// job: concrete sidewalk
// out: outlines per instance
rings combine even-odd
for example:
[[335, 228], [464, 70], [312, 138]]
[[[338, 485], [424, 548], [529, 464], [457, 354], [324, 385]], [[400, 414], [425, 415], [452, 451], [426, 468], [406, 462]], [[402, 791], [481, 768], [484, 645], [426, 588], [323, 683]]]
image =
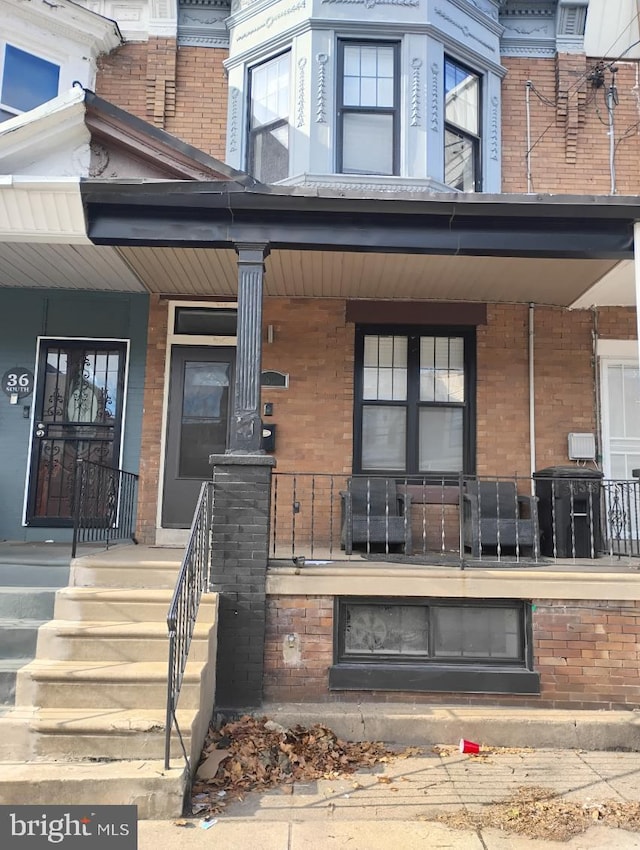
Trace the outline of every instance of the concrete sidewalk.
[[591, 850], [640, 848], [640, 833], [598, 825], [566, 842], [527, 838], [494, 829], [453, 830], [433, 820], [439, 814], [481, 811], [489, 804], [509, 798], [521, 787], [540, 787], [590, 809], [606, 801], [631, 802], [640, 801], [640, 758], [637, 753], [547, 750], [488, 751], [475, 758], [449, 751], [438, 754], [426, 749], [423, 754], [395, 760], [339, 780], [327, 779], [276, 789], [264, 793], [252, 792], [242, 801], [231, 802], [210, 828], [204, 830], [201, 818], [187, 819], [188, 826], [177, 826], [172, 822], [147, 821], [139, 823], [139, 850], [196, 850], [200, 848], [268, 850], [403, 850], [446, 848], [450, 850], [559, 850]]

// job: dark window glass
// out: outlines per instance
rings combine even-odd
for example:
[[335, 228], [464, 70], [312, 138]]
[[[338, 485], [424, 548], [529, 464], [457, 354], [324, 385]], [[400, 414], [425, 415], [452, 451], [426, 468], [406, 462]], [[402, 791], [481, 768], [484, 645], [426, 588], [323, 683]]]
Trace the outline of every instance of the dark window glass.
[[248, 159], [248, 171], [259, 180], [266, 183], [276, 182], [289, 176], [289, 137], [290, 55], [288, 52], [251, 69], [250, 76], [249, 150]]
[[229, 397], [230, 369], [229, 363], [219, 362], [186, 361], [184, 368], [184, 386], [182, 403], [179, 459], [179, 476], [206, 479], [210, 474], [209, 455], [213, 453], [224, 453], [226, 445]]
[[0, 102], [5, 109], [0, 110], [0, 121], [11, 117], [15, 114], [29, 110], [57, 96], [59, 80], [59, 66], [46, 60], [7, 44], [5, 51]]
[[445, 117], [444, 162], [445, 183], [461, 191], [477, 191], [481, 190], [480, 181], [480, 79], [478, 75], [451, 59], [445, 59]]
[[339, 46], [340, 80], [338, 95], [338, 120], [340, 140], [338, 155], [338, 170], [342, 173], [392, 175], [398, 173], [398, 77], [397, 68], [398, 45], [393, 43], [358, 42], [340, 41]]
[[395, 472], [399, 474], [452, 474], [473, 472], [474, 436], [472, 419], [474, 334], [468, 330], [448, 334], [440, 330], [432, 334], [381, 332], [362, 326], [356, 333], [356, 420], [354, 472]]
[[220, 308], [176, 308], [174, 330], [175, 334], [192, 335], [221, 336], [236, 336], [237, 326], [237, 310]]
[[345, 661], [401, 660], [412, 661], [420, 659], [430, 663], [463, 664], [478, 663], [504, 665], [526, 666], [527, 617], [528, 603], [513, 601], [492, 602], [488, 604], [472, 601], [446, 603], [441, 600], [408, 600], [391, 603], [366, 600], [345, 600], [338, 603], [339, 648], [338, 657]]

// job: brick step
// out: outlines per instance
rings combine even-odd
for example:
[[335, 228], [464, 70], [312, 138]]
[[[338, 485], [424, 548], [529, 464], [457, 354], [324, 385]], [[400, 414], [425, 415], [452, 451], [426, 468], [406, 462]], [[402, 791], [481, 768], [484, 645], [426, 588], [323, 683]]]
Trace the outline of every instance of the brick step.
[[[38, 634], [38, 649], [37, 654], [39, 659], [89, 661], [168, 661], [168, 635], [166, 622], [125, 622], [52, 620], [43, 625]], [[204, 661], [207, 657], [209, 633], [212, 625], [201, 621], [195, 627], [189, 656], [192, 661]]]
[[[67, 707], [71, 708], [130, 709], [161, 709], [166, 705], [167, 693], [167, 664], [162, 662], [125, 662], [51, 661], [36, 659], [20, 670], [16, 681], [16, 705], [55, 708]], [[206, 663], [189, 661], [186, 666], [181, 690], [180, 709], [198, 708], [200, 700], [200, 684]]]

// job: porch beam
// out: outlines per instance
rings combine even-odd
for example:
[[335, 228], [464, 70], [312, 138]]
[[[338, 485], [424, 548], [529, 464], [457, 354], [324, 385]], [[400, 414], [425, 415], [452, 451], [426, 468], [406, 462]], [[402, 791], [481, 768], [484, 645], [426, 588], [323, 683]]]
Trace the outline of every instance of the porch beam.
[[262, 314], [264, 262], [270, 251], [267, 243], [242, 243], [235, 246], [238, 257], [238, 297], [237, 344], [233, 410], [229, 446], [229, 454], [261, 454], [262, 423], [260, 413], [262, 326]]

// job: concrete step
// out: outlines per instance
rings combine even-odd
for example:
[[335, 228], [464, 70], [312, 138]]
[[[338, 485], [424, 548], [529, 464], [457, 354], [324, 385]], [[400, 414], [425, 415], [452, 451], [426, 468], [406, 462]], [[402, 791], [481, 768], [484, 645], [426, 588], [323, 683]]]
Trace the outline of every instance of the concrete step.
[[[35, 659], [20, 670], [16, 681], [16, 705], [56, 708], [140, 709], [160, 709], [166, 705], [167, 693], [167, 664], [162, 662], [145, 662], [133, 663], [125, 662], [51, 661]], [[180, 709], [198, 708], [200, 701], [200, 683], [206, 664], [202, 662], [187, 662], [181, 689]]]
[[625, 750], [640, 751], [640, 725], [637, 711], [569, 710], [487, 706], [425, 705], [402, 703], [265, 703], [260, 707], [259, 716], [265, 716], [288, 728], [300, 724], [306, 726], [321, 723], [332, 729], [339, 738], [351, 741], [378, 740], [402, 745], [425, 746], [436, 744], [456, 744], [462, 738], [478, 742], [485, 746], [599, 750]]
[[[81, 621], [52, 620], [43, 625], [38, 634], [38, 659], [98, 661], [168, 661], [168, 635], [166, 622], [135, 622]], [[203, 662], [207, 658], [210, 624], [202, 622], [196, 625], [190, 649], [190, 660]]]
[[63, 564], [17, 563], [0, 563], [0, 587], [10, 586], [17, 587], [47, 587], [54, 588], [66, 586], [69, 580], [70, 570], [69, 563]]
[[188, 778], [185, 766], [176, 760], [169, 771], [165, 771], [163, 761], [144, 760], [96, 763], [80, 762], [37, 761], [25, 764], [20, 762], [0, 762], [0, 799], [4, 804], [17, 805], [26, 803], [40, 805], [112, 805], [119, 804], [138, 805], [138, 819], [168, 819], [177, 817], [182, 813]]
[[46, 621], [31, 619], [18, 620], [8, 619], [0, 619], [0, 658], [33, 658], [35, 654], [39, 627]]
[[[78, 587], [68, 587], [60, 590], [56, 596], [55, 615], [56, 620], [125, 622], [136, 621], [166, 621], [167, 614], [173, 591], [169, 589], [147, 589], [143, 588], [125, 589]], [[205, 599], [202, 604], [207, 604]]]
[[32, 658], [28, 657], [26, 658], [0, 659], [0, 705], [9, 706], [13, 706], [15, 702], [17, 671], [30, 662]]
[[0, 591], [0, 619], [33, 619], [48, 620], [53, 617], [55, 595], [58, 588], [54, 587], [13, 587], [1, 586]]
[[169, 563], [144, 561], [126, 564], [116, 563], [103, 564], [95, 563], [92, 559], [86, 558], [79, 562], [74, 562], [71, 569], [69, 582], [70, 586], [87, 587], [111, 587], [130, 588], [141, 587], [167, 589], [175, 586], [181, 562]]
[[[0, 720], [0, 760], [27, 761], [38, 759], [72, 761], [86, 759], [128, 760], [133, 759], [164, 759], [165, 735], [165, 709], [150, 710], [98, 709], [75, 709], [63, 708], [49, 709], [18, 707], [11, 708]], [[198, 719], [197, 711], [183, 709], [176, 713], [186, 752], [197, 760], [200, 753], [190, 754], [192, 731]], [[178, 759], [183, 757], [180, 741], [174, 727], [172, 735], [171, 757]]]

